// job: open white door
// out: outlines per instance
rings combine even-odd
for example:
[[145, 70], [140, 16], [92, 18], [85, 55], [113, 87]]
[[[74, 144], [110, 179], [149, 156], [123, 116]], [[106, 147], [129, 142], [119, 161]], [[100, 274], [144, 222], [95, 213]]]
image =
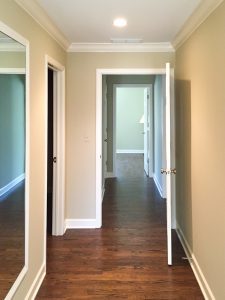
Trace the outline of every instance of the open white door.
[[149, 115], [150, 97], [150, 93], [149, 88], [145, 88], [144, 91], [144, 133], [143, 131], [144, 137], [144, 170], [147, 176], [149, 176], [149, 146], [150, 128]]
[[174, 183], [176, 171], [174, 168], [174, 133], [173, 135], [174, 127], [174, 110], [173, 87], [173, 79], [169, 62], [166, 65], [166, 168], [161, 171], [162, 173], [166, 174], [166, 181], [167, 215], [167, 243], [168, 261], [168, 265], [172, 265], [172, 211], [174, 196], [173, 194], [175, 189], [174, 188], [175, 184]]

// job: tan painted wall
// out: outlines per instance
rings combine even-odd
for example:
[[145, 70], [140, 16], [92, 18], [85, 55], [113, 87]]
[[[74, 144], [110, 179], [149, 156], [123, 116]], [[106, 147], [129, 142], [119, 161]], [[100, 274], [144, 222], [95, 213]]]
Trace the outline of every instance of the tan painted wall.
[[30, 131], [30, 188], [29, 243], [29, 267], [28, 272], [24, 280], [20, 286], [14, 298], [19, 300], [24, 299], [26, 294], [43, 262], [44, 228], [43, 229], [44, 219], [44, 167], [45, 169], [44, 158], [45, 141], [44, 137], [46, 128], [44, 123], [45, 107], [45, 70], [44, 65], [46, 53], [64, 65], [66, 62], [66, 54], [50, 36], [26, 13], [12, 0], [0, 0], [0, 20], [26, 38], [30, 43], [30, 118], [31, 122]]
[[183, 46], [179, 48], [176, 54], [177, 118], [177, 144], [178, 148], [177, 155], [178, 202], [177, 209], [177, 215], [178, 221], [216, 299], [220, 300], [225, 299], [225, 177], [224, 169], [225, 163], [225, 55], [225, 3], [223, 2], [199, 28]]
[[25, 53], [23, 52], [1, 52], [0, 50], [0, 68], [25, 68], [26, 62]]
[[66, 122], [67, 130], [67, 142], [66, 147], [67, 165], [66, 182], [67, 204], [67, 210], [66, 214], [67, 218], [82, 218], [86, 219], [91, 218], [95, 218], [95, 123], [96, 79], [96, 68], [164, 68], [167, 61], [174, 62], [174, 53], [69, 53], [67, 61], [67, 118]]

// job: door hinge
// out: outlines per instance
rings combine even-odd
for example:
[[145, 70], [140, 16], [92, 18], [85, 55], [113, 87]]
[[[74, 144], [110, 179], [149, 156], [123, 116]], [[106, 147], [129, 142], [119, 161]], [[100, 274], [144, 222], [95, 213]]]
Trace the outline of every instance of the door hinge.
[[57, 162], [57, 158], [55, 157], [53, 157], [53, 163], [56, 163]]

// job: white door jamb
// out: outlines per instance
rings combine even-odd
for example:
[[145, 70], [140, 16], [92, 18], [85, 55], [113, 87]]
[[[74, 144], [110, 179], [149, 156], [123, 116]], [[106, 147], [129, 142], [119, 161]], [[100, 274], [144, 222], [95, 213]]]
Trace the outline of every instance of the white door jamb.
[[[45, 184], [45, 217], [44, 236], [46, 236], [47, 208], [47, 160], [48, 130], [47, 132], [48, 126], [48, 69], [49, 67], [53, 70], [54, 94], [53, 92], [54, 109], [53, 107], [55, 134], [54, 139], [54, 155], [57, 159], [56, 165], [54, 167], [53, 200], [53, 214], [52, 231], [53, 235], [63, 235], [65, 231], [64, 200], [65, 202], [65, 68], [59, 63], [52, 58], [47, 55], [45, 57], [45, 77], [46, 87], [45, 116]], [[45, 256], [46, 254], [46, 243], [45, 245]]]

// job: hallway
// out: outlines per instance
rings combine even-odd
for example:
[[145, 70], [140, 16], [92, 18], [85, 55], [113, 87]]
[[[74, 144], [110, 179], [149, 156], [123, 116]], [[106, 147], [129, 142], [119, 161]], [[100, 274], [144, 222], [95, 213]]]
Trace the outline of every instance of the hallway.
[[174, 264], [171, 268], [167, 266], [166, 238], [166, 201], [160, 197], [152, 179], [142, 176], [120, 176], [117, 178], [107, 179], [105, 196], [103, 203], [103, 224], [102, 229], [67, 230], [63, 237], [49, 237], [48, 242], [47, 269], [47, 275], [38, 294], [37, 299], [127, 299], [204, 299], [189, 264], [181, 258], [185, 255], [177, 238], [174, 233]]

